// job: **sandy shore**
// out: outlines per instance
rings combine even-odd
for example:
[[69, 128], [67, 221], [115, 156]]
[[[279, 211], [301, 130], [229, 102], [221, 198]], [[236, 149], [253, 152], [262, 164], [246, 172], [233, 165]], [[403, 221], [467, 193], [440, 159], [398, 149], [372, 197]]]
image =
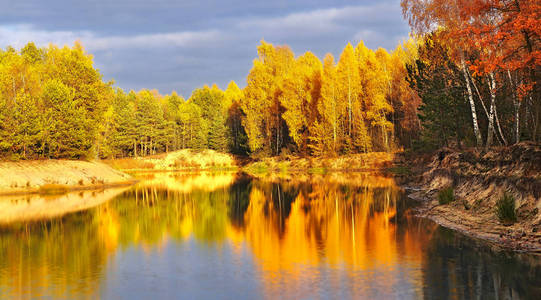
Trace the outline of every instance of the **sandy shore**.
[[460, 207], [459, 203], [448, 205], [439, 205], [434, 196], [422, 191], [410, 191], [408, 197], [420, 202], [420, 206], [417, 208], [418, 216], [430, 219], [442, 226], [458, 231], [468, 236], [483, 240], [493, 246], [494, 248], [541, 255], [541, 232], [534, 231], [528, 226], [519, 222], [509, 226], [505, 226], [499, 222], [488, 213], [479, 215], [471, 213]]
[[[419, 216], [426, 217], [441, 225], [461, 232], [467, 235], [484, 240], [498, 248], [541, 255], [541, 148], [528, 142], [508, 147], [496, 148], [486, 152], [473, 149], [460, 151], [444, 149], [424, 162], [413, 162], [405, 160], [411, 167], [413, 174], [402, 180], [409, 197], [420, 202], [418, 210]], [[506, 193], [512, 196], [515, 204], [516, 222], [506, 224], [499, 220], [496, 213], [497, 201]], [[447, 204], [440, 204], [438, 200], [438, 192], [449, 187], [453, 190], [455, 200]]]
[[44, 190], [47, 186], [56, 186], [69, 191], [102, 188], [123, 185], [131, 185], [134, 181], [130, 175], [125, 174], [99, 162], [94, 162], [67, 160], [40, 160], [38, 161], [4, 162], [0, 162], [0, 194], [37, 193]]

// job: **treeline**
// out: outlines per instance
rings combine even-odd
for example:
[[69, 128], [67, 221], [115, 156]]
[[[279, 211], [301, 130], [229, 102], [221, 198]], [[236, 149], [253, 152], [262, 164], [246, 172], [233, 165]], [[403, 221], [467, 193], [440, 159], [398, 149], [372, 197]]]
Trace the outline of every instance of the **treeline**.
[[360, 43], [354, 48], [350, 43], [346, 46], [337, 63], [329, 53], [322, 62], [313, 54], [308, 52], [296, 58], [294, 54], [288, 47], [282, 46], [277, 47], [263, 41], [258, 48], [258, 56], [248, 76], [246, 89], [242, 90], [232, 81], [224, 92], [215, 86], [196, 89], [187, 101], [177, 94], [162, 96], [155, 91], [144, 90], [126, 94], [120, 89], [116, 90], [100, 136], [100, 156], [110, 157], [146, 155], [184, 148], [207, 148], [235, 153], [264, 156], [277, 155], [283, 152], [304, 155], [332, 155], [376, 151], [389, 151], [404, 143], [410, 143], [417, 135], [419, 127], [416, 111], [420, 99], [412, 92], [406, 79], [407, 72], [406, 63], [412, 63], [415, 59], [416, 47], [413, 40], [400, 46], [390, 54], [381, 48], [374, 52]]
[[381, 48], [374, 52], [361, 42], [354, 48], [350, 43], [346, 46], [336, 63], [331, 53], [325, 56], [323, 63], [312, 53], [308, 52], [296, 58], [288, 47], [277, 47], [264, 42], [258, 47], [258, 56], [248, 76], [241, 108], [244, 114], [243, 123], [248, 139], [249, 148], [252, 153], [260, 152], [269, 155], [276, 155], [285, 150], [302, 154], [329, 155], [377, 151], [389, 151], [395, 149], [398, 144], [410, 144], [419, 128], [416, 113], [416, 107], [419, 102], [417, 95], [412, 93], [406, 80], [407, 71], [405, 65], [415, 59], [416, 47], [412, 40], [390, 53]]
[[419, 35], [418, 58], [415, 63], [408, 65], [408, 81], [421, 98], [420, 116], [423, 126], [419, 145], [438, 146], [453, 144], [459, 146], [478, 146], [507, 145], [525, 140], [538, 141], [541, 136], [540, 120], [541, 110], [541, 2], [528, 0], [457, 0], [452, 2], [435, 0], [401, 0], [403, 12], [415, 32]]
[[242, 129], [240, 115], [238, 107], [242, 92], [235, 83], [231, 82], [225, 92], [215, 86], [196, 89], [188, 100], [175, 93], [169, 95], [161, 96], [157, 91], [142, 90], [137, 93], [132, 91], [126, 95], [120, 88], [115, 91], [111, 105], [106, 113], [103, 130], [98, 138], [100, 147], [99, 152], [101, 157], [145, 156], [163, 152], [187, 148], [198, 149], [211, 149], [239, 154], [246, 154], [246, 139]]
[[9, 47], [4, 51], [0, 51], [0, 155], [11, 159], [49, 157], [78, 158], [86, 155], [92, 151], [105, 116], [108, 101], [111, 97], [111, 84], [103, 82], [99, 73], [93, 66], [92, 58], [85, 54], [81, 45], [77, 44], [72, 48], [59, 48], [52, 45], [46, 48], [38, 49], [33, 43], [29, 43], [19, 51]]
[[242, 90], [232, 81], [224, 92], [215, 86], [196, 89], [187, 101], [176, 93], [163, 96], [153, 89], [127, 93], [103, 82], [99, 73], [93, 66], [92, 59], [78, 43], [72, 48], [51, 46], [39, 49], [31, 42], [19, 51], [10, 48], [0, 52], [1, 97], [0, 102], [0, 156], [10, 159], [61, 158], [81, 158], [143, 156], [184, 148], [211, 149], [239, 154], [276, 155], [283, 152], [307, 155], [339, 154], [375, 151], [390, 151], [403, 142], [411, 143], [419, 127], [416, 115], [417, 97], [408, 87], [405, 64], [415, 58], [415, 44], [410, 41], [389, 54], [383, 48], [373, 52], [361, 43], [355, 48], [348, 43], [337, 64], [329, 53], [322, 62], [310, 51], [297, 58], [287, 46], [276, 47], [263, 41], [258, 48], [259, 56], [249, 74], [247, 87]]
[[187, 101], [175, 93], [163, 97], [155, 91], [145, 90], [126, 93], [120, 89], [114, 89], [111, 83], [104, 83], [100, 74], [94, 67], [92, 59], [78, 42], [73, 48], [66, 47], [60, 48], [53, 45], [45, 48], [38, 48], [31, 42], [18, 51], [9, 46], [5, 51], [0, 51], [0, 157], [10, 160], [48, 158], [81, 158], [142, 156], [184, 148], [206, 148], [237, 153], [246, 153], [246, 137], [243, 133], [239, 105], [243, 93], [233, 81], [225, 92], [214, 86], [197, 89]]
[[328, 53], [322, 61], [309, 51], [297, 57], [287, 46], [276, 46], [262, 41], [243, 90], [232, 81], [224, 92], [215, 86], [196, 89], [187, 100], [175, 93], [163, 96], [152, 90], [126, 93], [103, 81], [99, 72], [93, 66], [92, 57], [77, 43], [73, 48], [50, 46], [39, 49], [31, 42], [18, 51], [10, 47], [0, 51], [0, 157], [12, 159], [59, 158], [104, 158], [148, 155], [185, 148], [207, 148], [239, 154], [266, 156], [293, 153], [300, 155], [332, 155], [377, 151], [392, 151], [400, 148], [431, 149], [443, 146], [480, 146], [506, 145], [524, 140], [538, 141], [541, 136], [540, 120], [541, 110], [541, 5], [538, 1], [458, 0], [451, 7], [446, 0], [402, 0], [403, 12], [417, 35], [391, 52], [369, 49], [362, 43], [346, 46], [337, 61]]

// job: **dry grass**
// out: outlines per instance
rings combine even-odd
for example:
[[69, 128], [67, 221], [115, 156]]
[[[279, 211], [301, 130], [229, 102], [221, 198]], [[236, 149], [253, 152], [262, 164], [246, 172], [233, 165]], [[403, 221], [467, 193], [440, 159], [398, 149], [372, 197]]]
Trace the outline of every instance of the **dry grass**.
[[211, 150], [203, 150], [199, 151], [188, 149], [181, 150], [152, 156], [135, 158], [109, 160], [103, 161], [116, 169], [128, 171], [143, 170], [212, 170], [235, 169], [237, 166], [235, 159], [232, 155]]
[[102, 162], [118, 170], [132, 170], [134, 169], [139, 170], [150, 169], [154, 169], [155, 166], [154, 163], [144, 160], [146, 159], [123, 158], [122, 159], [118, 159], [102, 160]]

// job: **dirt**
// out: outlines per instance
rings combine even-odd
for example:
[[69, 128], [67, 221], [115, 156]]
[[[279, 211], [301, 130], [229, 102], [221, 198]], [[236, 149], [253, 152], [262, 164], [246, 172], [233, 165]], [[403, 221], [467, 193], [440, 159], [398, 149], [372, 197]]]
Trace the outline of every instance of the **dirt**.
[[59, 186], [64, 187], [68, 190], [83, 190], [85, 189], [129, 184], [133, 183], [132, 177], [114, 169], [100, 162], [93, 162], [69, 160], [41, 160], [37, 161], [0, 162], [0, 194], [33, 193], [38, 193], [48, 186]]
[[[411, 176], [402, 176], [401, 183], [409, 193], [409, 197], [421, 201], [418, 215], [429, 218], [442, 225], [462, 232], [467, 235], [485, 240], [501, 248], [522, 252], [541, 254], [541, 147], [530, 143], [522, 143], [509, 147], [494, 148], [487, 152], [475, 149], [461, 150], [461, 151], [445, 148], [430, 156], [420, 157], [415, 160], [403, 155], [396, 160], [398, 165], [408, 165], [411, 171]], [[513, 224], [501, 223], [496, 214], [496, 204], [505, 192], [514, 197], [517, 216], [517, 222]], [[454, 189], [455, 201], [448, 204], [438, 204], [437, 193], [446, 186]]]

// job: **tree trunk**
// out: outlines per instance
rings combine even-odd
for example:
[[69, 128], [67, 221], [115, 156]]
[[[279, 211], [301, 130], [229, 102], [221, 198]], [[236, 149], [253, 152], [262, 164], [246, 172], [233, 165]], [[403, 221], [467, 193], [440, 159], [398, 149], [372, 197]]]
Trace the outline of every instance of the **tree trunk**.
[[333, 100], [332, 104], [333, 110], [333, 152], [336, 152], [337, 131], [337, 119], [338, 119], [336, 115], [336, 106], [335, 89], [333, 84], [333, 94], [332, 98]]
[[474, 133], [476, 138], [476, 142], [477, 146], [482, 146], [482, 139], [478, 124], [477, 116], [472, 92], [464, 59], [465, 58], [461, 57], [461, 68], [463, 72], [466, 83], [467, 92], [471, 110]]
[[352, 110], [351, 91], [351, 76], [348, 71], [348, 103], [349, 125], [349, 136], [352, 137]]
[[502, 142], [506, 147], [508, 143], [506, 139], [501, 128], [497, 111], [496, 106], [494, 106], [494, 114], [498, 130], [498, 132], [502, 141]]
[[533, 138], [532, 137], [533, 142], [537, 142], [537, 134], [539, 122], [539, 106], [535, 105], [535, 104], [532, 99], [532, 106], [534, 106], [534, 114], [532, 119], [534, 124], [532, 125], [534, 125], [532, 134]]
[[511, 87], [512, 91], [512, 95], [515, 112], [514, 128], [513, 133], [514, 131], [514, 142], [519, 144], [520, 140], [520, 107], [521, 103], [518, 99], [516, 92], [516, 87], [512, 79], [511, 73], [508, 69], [507, 71], [508, 77]]
[[494, 127], [495, 102], [496, 94], [496, 85], [492, 71], [489, 75], [490, 93], [490, 98], [491, 98], [489, 111], [489, 115], [488, 126], [487, 135], [486, 148], [490, 147], [491, 146], [493, 141]]

